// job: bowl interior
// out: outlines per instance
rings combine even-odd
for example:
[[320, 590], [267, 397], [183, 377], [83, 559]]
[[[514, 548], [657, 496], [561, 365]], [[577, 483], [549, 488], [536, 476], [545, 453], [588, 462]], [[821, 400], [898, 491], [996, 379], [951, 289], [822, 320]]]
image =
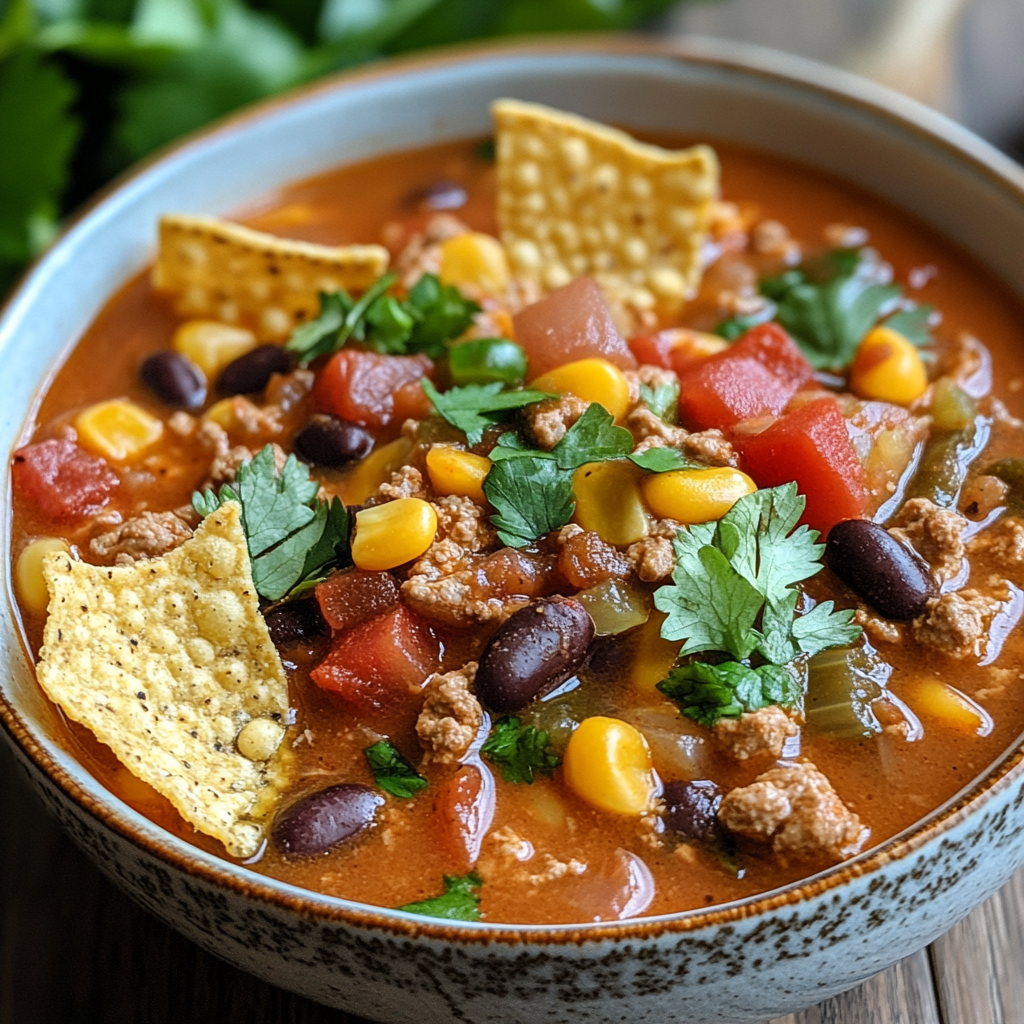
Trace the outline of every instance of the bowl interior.
[[[924, 108], [846, 75], [794, 58], [742, 46], [705, 41], [674, 51], [639, 43], [587, 41], [468, 51], [400, 63], [342, 78], [248, 113], [175, 149], [126, 180], [82, 217], [27, 277], [0, 320], [0, 365], [4, 367], [5, 395], [0, 407], [0, 451], [10, 451], [31, 423], [35, 398], [51, 371], [116, 288], [150, 260], [157, 218], [164, 212], [224, 213], [274, 191], [284, 184], [346, 162], [437, 141], [484, 135], [490, 130], [488, 103], [501, 95], [543, 102], [604, 121], [645, 129], [673, 131], [752, 146], [844, 177], [913, 213], [991, 268], [1017, 296], [1024, 298], [1024, 262], [1019, 260], [1019, 239], [1024, 236], [1024, 171], [972, 135]], [[87, 799], [113, 810], [116, 823], [151, 846], [173, 852], [216, 873], [239, 872], [275, 889], [339, 908], [348, 901], [318, 897], [226, 864], [172, 837], [106, 793], [60, 744], [58, 715], [37, 688], [15, 625], [10, 570], [10, 522], [6, 514], [0, 527], [6, 611], [0, 622], [0, 710], [15, 720], [34, 756]], [[4, 482], [4, 508], [9, 508], [9, 476]]]

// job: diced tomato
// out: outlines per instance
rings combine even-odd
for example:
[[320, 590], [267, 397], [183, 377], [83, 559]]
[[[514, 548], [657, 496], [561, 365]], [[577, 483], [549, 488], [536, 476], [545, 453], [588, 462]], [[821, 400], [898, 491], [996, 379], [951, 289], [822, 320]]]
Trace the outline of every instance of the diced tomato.
[[692, 369], [680, 375], [680, 416], [685, 425], [697, 430], [716, 428], [727, 429], [745, 419], [780, 414], [794, 394], [813, 377], [813, 369], [791, 339], [776, 324], [764, 324], [752, 329], [726, 351], [707, 359]]
[[539, 301], [525, 308], [513, 318], [515, 341], [525, 349], [529, 364], [529, 376], [534, 378], [564, 364], [586, 358], [604, 358], [620, 368], [636, 367], [636, 359], [615, 327], [600, 287], [590, 278], [580, 277]]
[[802, 521], [825, 536], [835, 523], [862, 515], [867, 501], [864, 469], [849, 438], [846, 422], [835, 400], [829, 397], [815, 400], [780, 418], [764, 431], [741, 442], [740, 449], [745, 469], [760, 487], [771, 487], [794, 481], [806, 499], [806, 509]]
[[[418, 383], [434, 366], [426, 355], [408, 356], [391, 356], [345, 348], [335, 354], [319, 372], [313, 392], [314, 401], [319, 409], [364, 426], [384, 426], [397, 416], [409, 415], [415, 403], [403, 389], [406, 384], [420, 387]], [[425, 409], [421, 403], [415, 409]]]
[[13, 455], [12, 476], [14, 492], [25, 499], [34, 502], [43, 514], [56, 521], [66, 521], [94, 514], [107, 505], [112, 491], [119, 486], [119, 478], [104, 459], [85, 452], [71, 441], [64, 439], [52, 439], [19, 448]]
[[430, 414], [432, 408], [431, 403], [423, 389], [420, 378], [399, 387], [394, 396], [393, 419], [400, 422], [410, 418], [417, 419], [423, 419]]
[[654, 334], [633, 336], [628, 343], [631, 351], [639, 363], [656, 366], [665, 369], [671, 369], [671, 355], [674, 343], [666, 331]]
[[489, 770], [483, 765], [465, 764], [444, 783], [437, 793], [434, 807], [441, 826], [441, 841], [453, 864], [461, 872], [468, 870], [479, 857], [481, 846], [493, 820], [495, 805], [495, 790], [493, 778]]
[[441, 646], [433, 631], [403, 605], [399, 605], [337, 636], [328, 655], [311, 673], [312, 680], [322, 688], [336, 693], [360, 709], [370, 710], [401, 703], [411, 688], [419, 685], [434, 671], [440, 659]]
[[397, 603], [400, 595], [397, 580], [390, 572], [377, 572], [354, 569], [347, 572], [336, 572], [315, 587], [315, 593], [322, 615], [332, 630], [340, 631], [352, 628], [385, 611]]

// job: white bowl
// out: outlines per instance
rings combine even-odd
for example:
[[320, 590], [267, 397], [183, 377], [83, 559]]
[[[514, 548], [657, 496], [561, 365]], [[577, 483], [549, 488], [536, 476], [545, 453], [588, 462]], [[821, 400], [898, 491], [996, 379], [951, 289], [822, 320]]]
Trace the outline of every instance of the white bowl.
[[[993, 892], [1024, 862], [1024, 770], [1017, 744], [951, 801], [912, 829], [849, 862], [781, 890], [712, 909], [611, 924], [549, 927], [448, 923], [307, 892], [214, 857], [170, 835], [107, 793], [61, 745], [56, 713], [37, 688], [15, 620], [11, 595], [9, 515], [0, 526], [8, 609], [0, 625], [0, 717], [21, 764], [49, 808], [100, 868], [154, 914], [217, 955], [278, 985], [369, 1018], [403, 1022], [622, 1021], [747, 1022], [783, 1014], [847, 988], [926, 944]], [[629, 40], [586, 40], [463, 50], [369, 68], [258, 108], [179, 146], [124, 180], [80, 218], [26, 278], [0, 319], [4, 396], [0, 409], [0, 449], [9, 450], [25, 435], [36, 399], [48, 376], [115, 289], [151, 259], [156, 219], [165, 211], [224, 213], [294, 180], [349, 161], [437, 141], [482, 135], [489, 130], [488, 102], [499, 95], [541, 101], [604, 121], [743, 143], [837, 174], [903, 207], [966, 249], [1024, 297], [1024, 172], [971, 134], [910, 101], [833, 70], [753, 48], [702, 41], [674, 49]]]

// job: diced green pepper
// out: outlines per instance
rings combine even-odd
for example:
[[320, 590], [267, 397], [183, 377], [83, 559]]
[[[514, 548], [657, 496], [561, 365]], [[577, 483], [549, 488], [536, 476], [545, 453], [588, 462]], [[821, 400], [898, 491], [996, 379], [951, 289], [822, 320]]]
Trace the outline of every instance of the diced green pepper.
[[928, 441], [916, 473], [908, 488], [906, 498], [923, 497], [928, 498], [941, 508], [955, 508], [965, 479], [972, 463], [986, 447], [990, 432], [990, 420], [979, 415], [964, 430], [940, 431]]
[[453, 345], [449, 351], [449, 366], [453, 384], [460, 386], [471, 384], [486, 384], [498, 381], [511, 386], [522, 384], [527, 372], [527, 360], [524, 350], [517, 344], [509, 340], [500, 338], [486, 338], [473, 340]]
[[940, 430], [964, 430], [972, 424], [977, 413], [976, 402], [948, 377], [941, 377], [935, 382], [931, 404], [931, 412], [935, 427]]
[[882, 729], [870, 704], [882, 694], [882, 686], [888, 677], [889, 667], [879, 656], [861, 647], [828, 650], [814, 656], [809, 661], [805, 713], [808, 725], [816, 731], [841, 739], [852, 739], [878, 734]]

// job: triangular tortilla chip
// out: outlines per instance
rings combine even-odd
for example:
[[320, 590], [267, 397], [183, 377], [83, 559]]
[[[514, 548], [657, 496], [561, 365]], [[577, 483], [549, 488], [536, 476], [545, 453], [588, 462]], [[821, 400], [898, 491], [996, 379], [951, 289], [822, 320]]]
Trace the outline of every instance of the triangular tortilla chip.
[[243, 724], [263, 716], [278, 724], [283, 737], [288, 714], [288, 679], [259, 609], [237, 502], [228, 502], [205, 519], [192, 538], [165, 556], [122, 567], [101, 567], [75, 561], [63, 551], [47, 557], [43, 565], [51, 600], [36, 674], [44, 691], [71, 718], [89, 728], [131, 772], [163, 794], [196, 829], [218, 838], [235, 857], [248, 857], [257, 851], [265, 833], [262, 821], [284, 777], [289, 747], [281, 747], [268, 761], [251, 761], [239, 753], [234, 742]]
[[703, 144], [675, 152], [635, 141], [624, 132], [537, 104], [502, 98], [492, 105], [497, 145], [498, 214], [501, 236], [515, 271], [553, 290], [584, 274], [596, 278], [606, 290], [639, 310], [673, 311], [695, 293], [701, 274], [701, 249], [706, 237], [712, 203], [718, 195], [719, 169], [715, 152]]
[[210, 318], [251, 327], [264, 341], [285, 339], [297, 325], [319, 315], [319, 293], [343, 289], [358, 294], [370, 287], [387, 269], [390, 254], [381, 245], [326, 246], [286, 239], [213, 218], [170, 215], [161, 218], [159, 253], [151, 275], [154, 289], [172, 297], [176, 312], [182, 316]]

